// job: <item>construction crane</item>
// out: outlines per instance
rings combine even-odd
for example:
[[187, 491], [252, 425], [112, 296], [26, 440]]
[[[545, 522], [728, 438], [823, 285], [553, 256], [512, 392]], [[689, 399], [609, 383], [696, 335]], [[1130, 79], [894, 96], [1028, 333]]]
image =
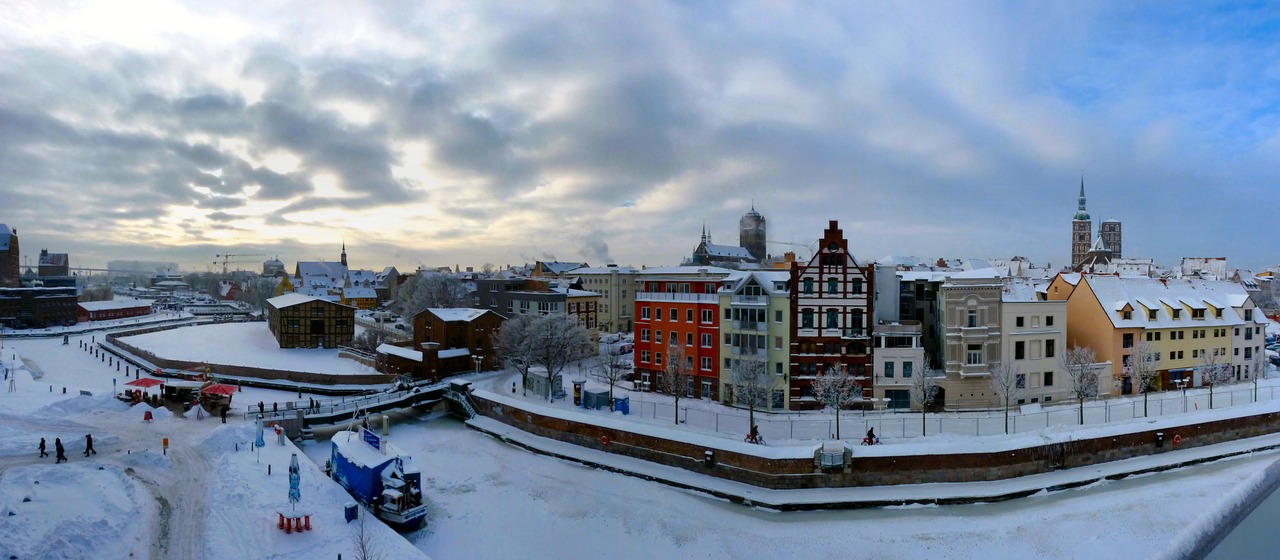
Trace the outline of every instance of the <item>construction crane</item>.
[[[232, 260], [233, 258], [244, 257], [260, 257], [267, 256], [264, 254], [216, 254], [215, 257], [221, 259], [223, 277], [228, 274], [228, 264], [247, 264], [255, 261], [248, 261]], [[219, 261], [214, 260], [213, 264], [219, 264]]]
[[800, 255], [801, 259], [806, 259], [817, 253], [817, 246], [820, 242], [820, 240], [816, 240], [809, 244], [804, 244], [795, 242], [781, 241], [766, 241], [767, 244], [780, 245], [785, 245], [797, 247], [807, 250], [809, 253]]

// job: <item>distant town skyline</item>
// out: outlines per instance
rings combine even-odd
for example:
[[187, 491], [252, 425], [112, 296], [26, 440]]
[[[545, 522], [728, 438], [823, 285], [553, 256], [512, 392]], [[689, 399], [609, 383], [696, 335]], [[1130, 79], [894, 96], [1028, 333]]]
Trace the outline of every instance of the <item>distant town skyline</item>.
[[1176, 268], [1181, 257], [1226, 257], [1231, 268], [1260, 268], [1280, 261], [1269, 223], [1278, 206], [1280, 10], [1270, 5], [935, 3], [673, 3], [606, 4], [481, 2], [360, 4], [280, 2], [203, 3], [150, 0], [128, 4], [13, 2], [0, 25], [0, 222], [16, 228], [32, 267], [41, 249], [70, 254], [72, 266], [103, 267], [111, 260], [176, 261], [185, 271], [222, 270], [217, 253], [258, 253], [285, 261], [337, 259], [344, 241], [354, 268], [504, 265], [556, 260], [647, 266], [676, 265], [696, 248], [704, 223], [716, 243], [737, 244], [737, 220], [754, 205], [768, 220], [769, 252], [776, 255], [817, 241], [828, 220], [838, 220], [856, 257], [1026, 258], [1061, 269], [1071, 258], [1071, 221], [1082, 176], [1093, 221], [1114, 218], [1124, 223], [1124, 257], [1153, 257], [1158, 265]]

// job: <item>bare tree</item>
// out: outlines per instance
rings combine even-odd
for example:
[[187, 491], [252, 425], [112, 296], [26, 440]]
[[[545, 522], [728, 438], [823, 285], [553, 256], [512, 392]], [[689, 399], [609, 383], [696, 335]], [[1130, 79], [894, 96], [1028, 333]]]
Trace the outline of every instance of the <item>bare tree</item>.
[[392, 339], [390, 333], [383, 329], [377, 328], [365, 328], [363, 332], [352, 339], [352, 347], [369, 353], [376, 353], [378, 347]]
[[521, 314], [506, 320], [493, 336], [494, 348], [506, 366], [514, 368], [522, 375], [522, 395], [527, 395], [528, 377], [530, 368], [535, 364], [536, 340], [534, 332], [538, 316]]
[[398, 288], [395, 308], [403, 315], [411, 317], [429, 308], [461, 308], [470, 306], [467, 288], [457, 277], [437, 272], [421, 271], [409, 278]]
[[743, 358], [732, 361], [730, 377], [734, 387], [734, 399], [738, 405], [747, 405], [749, 412], [749, 427], [755, 426], [754, 411], [758, 408], [766, 408], [774, 383], [774, 378], [767, 370], [767, 361], [753, 358]]
[[632, 372], [631, 360], [618, 348], [605, 344], [600, 355], [600, 369], [599, 378], [610, 386], [610, 403], [613, 399], [613, 390], [615, 386], [625, 380]]
[[1139, 391], [1143, 394], [1144, 404], [1144, 417], [1148, 416], [1148, 394], [1159, 374], [1159, 357], [1152, 344], [1144, 340], [1140, 340], [1134, 346], [1129, 360], [1128, 371], [1135, 390]]
[[679, 411], [678, 404], [681, 397], [688, 391], [688, 387], [693, 378], [693, 367], [688, 362], [683, 349], [676, 341], [672, 341], [667, 348], [667, 361], [665, 374], [662, 379], [662, 389], [673, 396], [675, 409], [674, 414], [675, 423], [679, 424]]
[[1079, 402], [1079, 422], [1083, 426], [1083, 404], [1086, 399], [1098, 396], [1099, 381], [1097, 371], [1093, 366], [1096, 362], [1096, 354], [1090, 347], [1071, 347], [1064, 352], [1061, 359], [1062, 366], [1072, 381], [1072, 392]]
[[1220, 383], [1229, 383], [1233, 378], [1230, 364], [1220, 363], [1226, 359], [1225, 355], [1220, 356], [1217, 347], [1210, 351], [1201, 350], [1201, 364], [1199, 368], [1201, 376], [1201, 382], [1209, 387], [1209, 407], [1212, 411], [1213, 405], [1214, 386]]
[[1020, 367], [1007, 361], [1002, 363], [997, 363], [992, 365], [989, 382], [1000, 401], [1004, 410], [1005, 432], [1009, 434], [1009, 410], [1012, 402], [1025, 387], [1025, 377], [1020, 371]]
[[926, 367], [915, 376], [910, 383], [909, 388], [910, 397], [913, 403], [919, 406], [922, 414], [922, 436], [926, 436], [926, 416], [928, 408], [932, 405], [937, 395], [939, 388], [937, 384], [938, 372], [927, 367], [931, 361], [926, 358]]
[[840, 420], [840, 411], [852, 402], [861, 400], [862, 396], [861, 386], [854, 377], [848, 374], [847, 364], [839, 364], [836, 368], [830, 369], [824, 368], [812, 381], [814, 399], [826, 409], [832, 409], [835, 414], [836, 439], [841, 439]]
[[362, 509], [359, 513], [357, 521], [351, 535], [351, 539], [354, 550], [354, 558], [357, 560], [377, 560], [383, 557], [378, 548], [376, 539], [373, 534], [371, 527], [365, 519], [373, 513]]
[[530, 332], [535, 340], [533, 359], [535, 364], [545, 367], [550, 379], [554, 379], [570, 364], [578, 361], [590, 355], [592, 351], [592, 343], [585, 327], [575, 318], [566, 314], [550, 314], [537, 316]]

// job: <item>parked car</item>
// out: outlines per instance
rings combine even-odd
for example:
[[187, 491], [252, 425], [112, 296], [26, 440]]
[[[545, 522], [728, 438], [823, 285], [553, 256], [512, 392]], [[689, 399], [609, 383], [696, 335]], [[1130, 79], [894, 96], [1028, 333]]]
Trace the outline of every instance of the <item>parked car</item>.
[[408, 330], [406, 326], [406, 325], [398, 323], [396, 324], [395, 324], [394, 328], [398, 330]]

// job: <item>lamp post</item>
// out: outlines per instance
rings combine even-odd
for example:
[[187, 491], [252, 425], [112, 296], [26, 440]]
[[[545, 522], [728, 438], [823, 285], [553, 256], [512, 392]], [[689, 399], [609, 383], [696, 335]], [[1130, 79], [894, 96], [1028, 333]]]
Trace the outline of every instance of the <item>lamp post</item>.
[[1189, 379], [1185, 376], [1173, 381], [1174, 384], [1182, 391], [1183, 399], [1183, 412], [1185, 413], [1187, 409], [1187, 403], [1186, 386], [1188, 383]]
[[479, 355], [476, 355], [472, 357], [475, 363], [475, 372], [478, 374], [481, 370], [483, 359], [483, 357]]

